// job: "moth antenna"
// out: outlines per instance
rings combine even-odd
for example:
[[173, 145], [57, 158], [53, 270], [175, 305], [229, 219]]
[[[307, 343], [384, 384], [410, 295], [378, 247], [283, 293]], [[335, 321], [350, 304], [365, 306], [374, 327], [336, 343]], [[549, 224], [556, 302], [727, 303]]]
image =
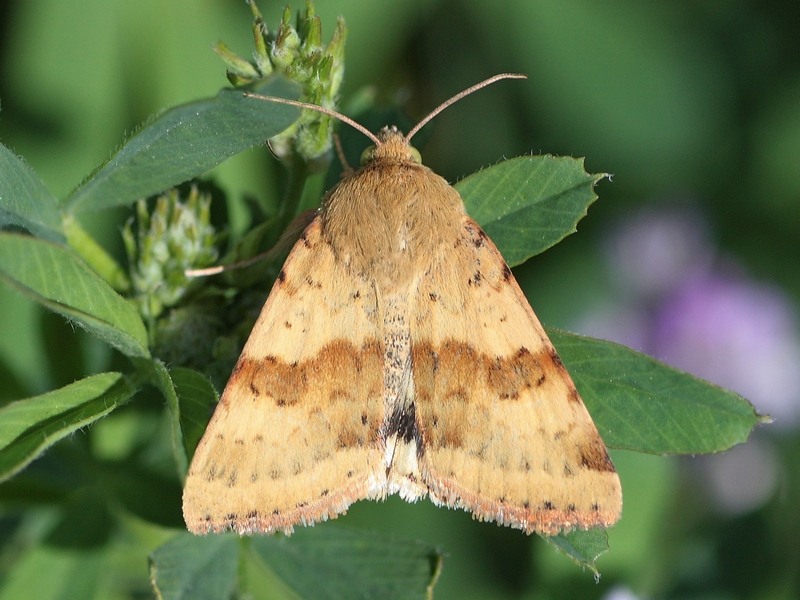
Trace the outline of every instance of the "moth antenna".
[[406, 142], [410, 142], [411, 138], [425, 125], [442, 111], [466, 96], [474, 92], [503, 79], [526, 79], [527, 75], [510, 73], [501, 73], [484, 80], [466, 89], [455, 95], [441, 104], [414, 126], [405, 137]]
[[188, 278], [205, 277], [244, 268], [265, 260], [278, 258], [282, 254], [289, 251], [305, 229], [317, 215], [317, 209], [311, 209], [299, 214], [287, 227], [273, 247], [266, 251], [244, 260], [229, 264], [197, 269], [186, 269], [183, 274]]
[[310, 103], [303, 102], [279, 97], [257, 94], [245, 91], [244, 95], [248, 97], [271, 102], [288, 105], [315, 111], [335, 118], [342, 122], [346, 123], [366, 136], [377, 146], [381, 145], [379, 138], [362, 125], [338, 111]]
[[343, 168], [345, 174], [352, 174], [354, 171], [347, 161], [340, 137], [334, 132], [332, 135], [333, 144], [340, 162]]

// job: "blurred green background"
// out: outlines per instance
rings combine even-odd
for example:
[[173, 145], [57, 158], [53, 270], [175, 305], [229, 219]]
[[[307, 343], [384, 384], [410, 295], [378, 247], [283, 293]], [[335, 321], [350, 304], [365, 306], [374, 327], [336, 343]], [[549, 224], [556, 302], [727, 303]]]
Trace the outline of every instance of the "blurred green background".
[[[612, 453], [624, 483], [625, 509], [621, 523], [609, 532], [611, 551], [597, 563], [603, 575], [599, 583], [540, 540], [471, 520], [466, 514], [398, 501], [357, 504], [341, 522], [392, 531], [438, 544], [447, 554], [437, 597], [462, 598], [795, 598], [800, 594], [799, 454], [800, 356], [797, 309], [800, 292], [800, 3], [678, 0], [667, 3], [612, 1], [318, 0], [317, 11], [329, 36], [337, 15], [344, 15], [349, 29], [343, 104], [369, 90], [380, 104], [404, 106], [412, 123], [447, 97], [489, 75], [505, 71], [526, 73], [529, 81], [500, 83], [443, 112], [426, 131], [421, 151], [426, 164], [452, 182], [502, 158], [534, 152], [586, 157], [587, 170], [614, 174], [598, 186], [599, 198], [576, 234], [516, 272], [544, 324], [615, 338], [741, 393], [777, 422], [756, 432], [750, 443], [718, 457], [672, 458]], [[251, 55], [250, 11], [240, 0], [8, 0], [0, 5], [0, 140], [30, 163], [56, 195], [63, 196], [110, 154], [132, 129], [162, 109], [215, 93], [228, 82], [210, 44], [222, 39], [241, 56]], [[0, 402], [36, 394], [107, 367], [108, 355], [69, 326], [0, 286]], [[263, 147], [232, 159], [210, 174], [234, 205], [250, 194], [268, 203], [276, 192], [275, 163]], [[95, 597], [147, 597], [146, 556], [164, 537], [138, 522], [123, 551], [114, 555], [130, 578]], [[93, 447], [113, 453], [115, 432], [135, 408], [130, 407], [92, 427]], [[87, 226], [122, 258], [119, 226], [128, 215], [117, 211]], [[0, 545], [0, 585], [33, 575], [31, 564], [19, 568], [10, 549]], [[278, 24], [283, 3], [259, 2], [267, 24]], [[234, 212], [234, 224], [240, 231], [248, 225]]]

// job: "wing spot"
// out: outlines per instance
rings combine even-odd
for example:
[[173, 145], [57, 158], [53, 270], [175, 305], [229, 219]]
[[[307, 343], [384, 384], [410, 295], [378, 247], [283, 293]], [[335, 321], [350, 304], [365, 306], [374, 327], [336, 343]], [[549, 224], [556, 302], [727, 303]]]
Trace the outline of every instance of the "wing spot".
[[321, 282], [317, 280], [315, 280], [310, 276], [306, 276], [305, 280], [308, 285], [314, 289], [319, 290], [321, 290], [323, 286]]
[[384, 439], [397, 434], [405, 443], [409, 443], [415, 440], [419, 442], [420, 438], [416, 422], [416, 414], [414, 402], [407, 408], [398, 408], [394, 410], [389, 419], [385, 429]]
[[[521, 346], [512, 357], [495, 357], [490, 363], [486, 357], [477, 358], [486, 364], [487, 379], [490, 386], [501, 400], [515, 401], [520, 399], [521, 391], [532, 388], [532, 381], [536, 381], [542, 374], [542, 369], [538, 361], [527, 348]], [[470, 368], [465, 364], [464, 369]]]
[[587, 469], [603, 472], [615, 472], [614, 467], [609, 457], [606, 449], [598, 437], [595, 437], [586, 445], [579, 449], [580, 459], [581, 466]]
[[549, 350], [549, 354], [551, 359], [556, 365], [559, 368], [563, 369], [564, 367], [562, 360], [560, 358], [555, 349], [551, 347]]

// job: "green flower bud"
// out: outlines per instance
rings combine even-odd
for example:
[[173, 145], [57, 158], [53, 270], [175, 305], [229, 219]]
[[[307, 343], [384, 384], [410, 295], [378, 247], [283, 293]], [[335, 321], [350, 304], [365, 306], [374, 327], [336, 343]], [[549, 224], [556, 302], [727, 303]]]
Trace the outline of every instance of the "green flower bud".
[[210, 223], [210, 196], [200, 193], [196, 187], [192, 187], [187, 198], [183, 201], [175, 189], [157, 198], [154, 210], [149, 214], [146, 201], [141, 200], [136, 204], [137, 228], [134, 234], [132, 221], [128, 222], [123, 231], [123, 239], [129, 259], [131, 281], [135, 298], [144, 317], [151, 321], [160, 315], [165, 308], [175, 306], [186, 295], [193, 283], [185, 274], [186, 269], [200, 268], [213, 264], [219, 255], [216, 246], [217, 236], [214, 228]]
[[[253, 0], [249, 0], [254, 23], [255, 50], [253, 60], [248, 61], [235, 55], [221, 42], [213, 48], [226, 64], [228, 79], [236, 86], [250, 84], [276, 72], [301, 85], [300, 100], [330, 108], [335, 108], [344, 72], [344, 47], [346, 36], [345, 21], [339, 17], [331, 40], [326, 47], [322, 42], [322, 23], [311, 0], [307, 1], [305, 10], [297, 14], [296, 26], [291, 23], [292, 12], [288, 5], [283, 11], [281, 21], [275, 32], [270, 32]], [[305, 109], [296, 123], [270, 141], [270, 146], [279, 158], [288, 158], [295, 152], [308, 162], [315, 162], [328, 153], [332, 145], [332, 117]]]

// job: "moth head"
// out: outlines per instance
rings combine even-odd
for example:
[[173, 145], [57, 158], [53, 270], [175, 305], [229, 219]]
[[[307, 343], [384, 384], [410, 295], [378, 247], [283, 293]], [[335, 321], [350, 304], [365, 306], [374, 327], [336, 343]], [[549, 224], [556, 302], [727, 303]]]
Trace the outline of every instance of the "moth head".
[[360, 164], [363, 166], [375, 160], [384, 159], [391, 159], [420, 164], [422, 163], [420, 152], [410, 144], [407, 138], [395, 126], [390, 127], [384, 127], [378, 134], [376, 143], [366, 148], [362, 153], [360, 159]]

